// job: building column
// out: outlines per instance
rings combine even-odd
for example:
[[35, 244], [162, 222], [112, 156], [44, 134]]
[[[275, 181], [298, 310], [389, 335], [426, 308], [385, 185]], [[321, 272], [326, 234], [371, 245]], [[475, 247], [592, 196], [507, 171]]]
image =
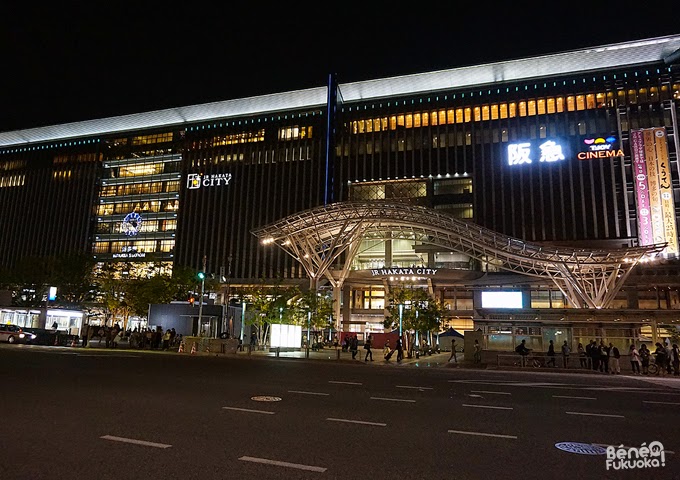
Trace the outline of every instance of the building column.
[[349, 322], [351, 318], [350, 309], [350, 298], [351, 290], [349, 284], [343, 284], [342, 289], [342, 331], [349, 331]]

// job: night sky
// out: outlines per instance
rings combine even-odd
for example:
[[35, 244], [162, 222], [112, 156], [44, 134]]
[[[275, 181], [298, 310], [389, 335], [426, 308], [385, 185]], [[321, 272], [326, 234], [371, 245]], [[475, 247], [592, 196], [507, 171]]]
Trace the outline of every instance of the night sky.
[[496, 9], [490, 2], [470, 2], [470, 8], [444, 4], [460, 2], [372, 2], [381, 5], [350, 10], [345, 3], [283, 3], [223, 2], [224, 6], [186, 2], [176, 6], [173, 1], [151, 7], [106, 2], [106, 10], [94, 1], [74, 10], [62, 3], [25, 12], [13, 7], [3, 7], [3, 25], [0, 29], [2, 56], [0, 131], [6, 131], [323, 86], [330, 72], [335, 72], [342, 83], [458, 67], [638, 39], [680, 33], [677, 12], [660, 10], [663, 4], [640, 3], [636, 9], [623, 8], [624, 3], [612, 3], [610, 8], [584, 10], [572, 3], [538, 8], [511, 2], [512, 9]]

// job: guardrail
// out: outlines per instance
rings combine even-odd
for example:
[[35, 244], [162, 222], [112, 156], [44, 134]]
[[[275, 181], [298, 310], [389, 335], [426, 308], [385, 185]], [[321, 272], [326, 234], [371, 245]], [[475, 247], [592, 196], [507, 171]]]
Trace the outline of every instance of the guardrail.
[[585, 370], [592, 370], [592, 359], [589, 357], [571, 356], [565, 357], [558, 355], [553, 356], [534, 354], [523, 355], [515, 354], [497, 354], [497, 367], [534, 368], [582, 369]]

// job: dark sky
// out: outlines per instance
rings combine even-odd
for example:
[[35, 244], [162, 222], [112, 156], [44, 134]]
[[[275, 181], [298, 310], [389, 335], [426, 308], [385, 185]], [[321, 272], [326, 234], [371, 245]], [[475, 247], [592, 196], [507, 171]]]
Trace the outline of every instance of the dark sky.
[[329, 73], [336, 72], [341, 83], [442, 69], [679, 33], [678, 15], [641, 2], [636, 10], [625, 9], [618, 2], [600, 11], [564, 3], [549, 10], [543, 3], [541, 7], [504, 2], [513, 7], [499, 9], [490, 2], [472, 2], [465, 8], [454, 2], [420, 2], [397, 2], [368, 2], [360, 9], [348, 10], [346, 4], [334, 2], [301, 3], [221, 2], [224, 6], [185, 2], [173, 7], [173, 1], [150, 7], [106, 2], [107, 10], [88, 1], [75, 10], [62, 3], [25, 12], [6, 6], [0, 35], [2, 76], [0, 131], [6, 131], [321, 86], [325, 85]]

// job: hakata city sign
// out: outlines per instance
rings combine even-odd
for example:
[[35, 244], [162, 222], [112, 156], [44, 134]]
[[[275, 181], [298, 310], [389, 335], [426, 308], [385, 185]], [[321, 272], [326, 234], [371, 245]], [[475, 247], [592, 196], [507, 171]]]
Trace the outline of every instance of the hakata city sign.
[[437, 273], [438, 269], [427, 268], [423, 267], [414, 267], [410, 268], [394, 268], [372, 269], [370, 271], [373, 276], [403, 276], [426, 275], [434, 276]]
[[193, 173], [187, 175], [187, 189], [198, 189], [202, 187], [224, 186], [228, 186], [233, 174], [230, 173], [224, 173], [204, 175]]

